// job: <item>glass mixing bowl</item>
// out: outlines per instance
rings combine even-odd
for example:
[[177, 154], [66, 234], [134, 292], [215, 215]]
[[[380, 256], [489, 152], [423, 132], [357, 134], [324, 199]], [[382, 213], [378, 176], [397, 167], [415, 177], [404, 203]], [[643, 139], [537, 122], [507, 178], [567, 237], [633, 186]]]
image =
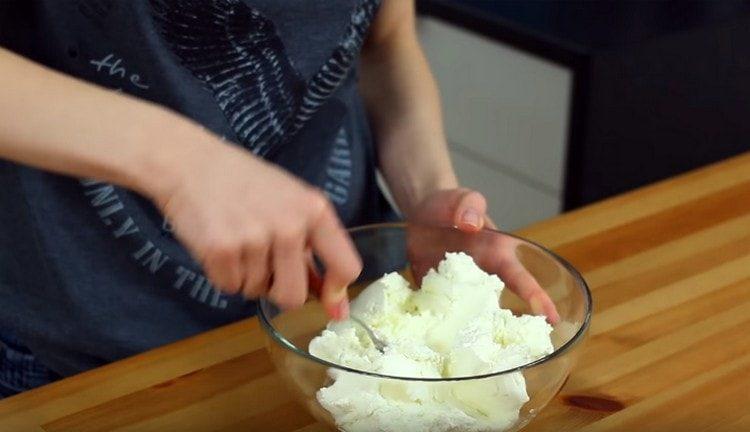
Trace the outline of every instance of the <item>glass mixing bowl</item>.
[[[363, 271], [357, 282], [348, 289], [352, 300], [370, 283], [388, 272], [398, 271], [413, 282], [415, 274], [420, 279], [426, 270], [437, 265], [447, 252], [464, 252], [471, 256], [484, 271], [497, 275], [507, 283], [500, 300], [503, 308], [510, 309], [516, 314], [532, 314], [531, 307], [512, 291], [525, 290], [524, 284], [537, 283], [545, 290], [554, 303], [560, 319], [553, 327], [551, 337], [555, 351], [531, 363], [485, 375], [440, 379], [388, 376], [344, 367], [313, 356], [308, 351], [309, 342], [325, 328], [329, 319], [318, 299], [311, 298], [300, 310], [282, 311], [266, 300], [260, 300], [259, 317], [266, 334], [268, 351], [278, 373], [298, 399], [315, 418], [332, 429], [353, 432], [337, 424], [334, 418], [319, 402], [316, 395], [319, 390], [332, 384], [331, 371], [354, 374], [366, 380], [371, 380], [385, 395], [411, 385], [422, 389], [447, 392], [466, 398], [480, 399], [487, 389], [507, 388], [506, 384], [523, 377], [529, 400], [521, 406], [518, 416], [510, 415], [505, 422], [496, 422], [488, 431], [516, 431], [526, 425], [559, 391], [574, 365], [580, 343], [584, 338], [591, 318], [592, 303], [589, 289], [580, 274], [566, 261], [545, 248], [511, 234], [487, 229], [472, 234], [464, 233], [455, 228], [422, 226], [396, 223], [364, 226], [349, 230], [363, 261]], [[413, 418], [404, 412], [389, 425], [372, 424], [359, 429], [368, 431], [395, 430], [415, 430], [423, 413], [412, 412]], [[474, 415], [491, 415], [503, 412], [503, 407], [490, 405]], [[497, 398], [475, 400], [473, 405], [499, 403]], [[510, 281], [520, 285], [514, 287]]]

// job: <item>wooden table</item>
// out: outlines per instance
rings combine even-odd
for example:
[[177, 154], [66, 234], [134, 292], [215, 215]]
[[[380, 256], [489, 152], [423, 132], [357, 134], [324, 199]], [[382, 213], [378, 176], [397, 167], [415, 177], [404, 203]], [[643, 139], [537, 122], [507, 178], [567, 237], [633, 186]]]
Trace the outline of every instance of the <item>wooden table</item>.
[[[554, 249], [580, 269], [592, 288], [596, 311], [580, 363], [561, 392], [526, 430], [531, 431], [750, 431], [750, 153], [541, 223], [519, 232]], [[278, 431], [315, 432], [324, 430], [292, 399], [275, 374], [263, 347], [262, 331], [255, 319], [221, 328], [0, 402], [0, 431]]]

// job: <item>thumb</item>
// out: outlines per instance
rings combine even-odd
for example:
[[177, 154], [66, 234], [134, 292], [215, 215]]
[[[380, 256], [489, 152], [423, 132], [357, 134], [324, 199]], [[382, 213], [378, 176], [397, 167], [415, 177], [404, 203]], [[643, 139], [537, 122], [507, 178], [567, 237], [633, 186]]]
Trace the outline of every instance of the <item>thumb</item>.
[[476, 232], [480, 230], [484, 227], [486, 216], [487, 204], [483, 195], [477, 191], [469, 190], [464, 190], [462, 194], [458, 197], [457, 202], [454, 208], [453, 220], [454, 224], [461, 230], [467, 232]]

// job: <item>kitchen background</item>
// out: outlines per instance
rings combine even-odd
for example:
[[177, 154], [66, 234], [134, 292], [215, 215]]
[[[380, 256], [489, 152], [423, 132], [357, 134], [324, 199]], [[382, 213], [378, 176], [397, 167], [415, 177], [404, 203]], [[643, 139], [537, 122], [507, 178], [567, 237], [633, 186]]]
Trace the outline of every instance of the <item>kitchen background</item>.
[[704, 165], [750, 149], [750, 1], [667, 1], [653, 2], [420, 0], [419, 34], [441, 89], [447, 133], [457, 173], [464, 184], [482, 191], [488, 198], [491, 216], [506, 229], [516, 229], [576, 207]]

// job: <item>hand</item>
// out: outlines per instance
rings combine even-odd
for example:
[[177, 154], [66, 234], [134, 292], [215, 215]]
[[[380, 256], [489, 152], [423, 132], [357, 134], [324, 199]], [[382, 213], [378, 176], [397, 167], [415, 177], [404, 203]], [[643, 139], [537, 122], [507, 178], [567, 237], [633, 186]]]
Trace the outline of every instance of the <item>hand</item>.
[[324, 195], [278, 168], [255, 157], [241, 149], [230, 146], [205, 133], [201, 138], [209, 143], [189, 151], [173, 172], [169, 187], [160, 187], [153, 198], [173, 226], [177, 236], [200, 263], [215, 286], [228, 294], [240, 293], [248, 298], [267, 296], [282, 308], [297, 308], [305, 302], [308, 292], [308, 267], [313, 253], [325, 264], [321, 300], [332, 318], [347, 316], [348, 306], [345, 287], [355, 280], [361, 270], [361, 261], [347, 233], [340, 223], [332, 206]]
[[488, 220], [486, 213], [487, 202], [481, 193], [465, 188], [454, 188], [452, 189], [439, 190], [429, 195], [415, 206], [408, 211], [407, 219], [411, 222], [432, 226], [455, 226], [465, 232], [479, 232]]
[[[419, 282], [429, 269], [436, 266], [444, 256], [445, 252], [463, 251], [472, 256], [477, 264], [485, 271], [498, 275], [515, 294], [528, 303], [533, 313], [546, 316], [550, 323], [555, 324], [561, 320], [554, 304], [547, 293], [519, 259], [522, 250], [520, 241], [510, 236], [466, 235], [479, 233], [485, 227], [495, 229], [495, 225], [486, 214], [486, 200], [480, 193], [469, 189], [457, 188], [435, 192], [412, 209], [409, 214], [408, 239], [408, 251], [415, 279]], [[439, 227], [456, 226], [459, 230], [449, 233]]]
[[[151, 198], [175, 227], [177, 236], [203, 266], [215, 286], [229, 293], [241, 293], [250, 298], [267, 295], [282, 307], [298, 306], [305, 300], [307, 288], [307, 259], [314, 251], [326, 266], [321, 299], [333, 316], [346, 315], [346, 294], [343, 288], [356, 277], [360, 269], [360, 261], [347, 235], [325, 197], [284, 172], [237, 148], [230, 146], [183, 117], [154, 104], [112, 92], [53, 71], [0, 48], [0, 67], [4, 79], [15, 84], [0, 86], [0, 158], [63, 174], [106, 181], [134, 190]], [[113, 134], [112, 124], [124, 124]]]

